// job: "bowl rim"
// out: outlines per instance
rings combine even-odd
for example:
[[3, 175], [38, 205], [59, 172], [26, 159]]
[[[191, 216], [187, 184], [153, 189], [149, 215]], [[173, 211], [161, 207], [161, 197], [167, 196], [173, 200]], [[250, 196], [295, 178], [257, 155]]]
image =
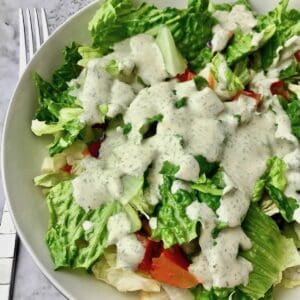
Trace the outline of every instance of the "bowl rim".
[[42, 273], [63, 296], [71, 300], [73, 297], [60, 283], [56, 278], [52, 276], [48, 270], [43, 264], [35, 253], [27, 239], [18, 221], [14, 212], [11, 208], [11, 202], [7, 185], [7, 180], [6, 178], [7, 170], [5, 162], [6, 157], [5, 148], [5, 142], [8, 137], [8, 123], [10, 118], [12, 114], [12, 108], [15, 103], [17, 99], [16, 94], [19, 88], [20, 83], [27, 72], [31, 67], [32, 63], [37, 55], [45, 48], [47, 48], [49, 43], [51, 43], [55, 37], [65, 26], [73, 21], [73, 19], [83, 14], [92, 7], [97, 5], [101, 2], [99, 0], [95, 0], [90, 3], [86, 5], [82, 8], [69, 17], [61, 24], [50, 34], [48, 38], [34, 54], [26, 66], [26, 67], [18, 79], [8, 105], [5, 115], [3, 126], [1, 144], [0, 150], [1, 150], [0, 166], [0, 170], [2, 179], [2, 183], [4, 195], [4, 200], [7, 206], [16, 229], [16, 233], [18, 236], [38, 268]]

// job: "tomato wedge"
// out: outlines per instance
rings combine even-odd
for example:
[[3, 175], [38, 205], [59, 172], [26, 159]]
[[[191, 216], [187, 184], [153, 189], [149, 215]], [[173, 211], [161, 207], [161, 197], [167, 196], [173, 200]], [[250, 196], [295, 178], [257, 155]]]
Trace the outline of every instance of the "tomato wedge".
[[176, 77], [179, 82], [183, 82], [192, 80], [195, 74], [192, 72], [187, 68], [183, 74], [178, 74]]
[[72, 166], [67, 164], [68, 165], [65, 165], [62, 169], [62, 171], [69, 173], [73, 172], [72, 171]]
[[287, 100], [288, 100], [289, 96], [288, 90], [285, 87], [284, 81], [280, 80], [271, 84], [270, 88], [272, 95], [279, 95], [283, 97]]
[[99, 151], [101, 147], [102, 142], [106, 139], [105, 135], [104, 134], [101, 138], [94, 142], [87, 145], [87, 148], [83, 151], [83, 155], [86, 156], [92, 156], [96, 158], [98, 158], [99, 154]]
[[198, 279], [187, 270], [188, 263], [185, 259], [182, 254], [180, 254], [173, 246], [173, 249], [168, 249], [164, 250], [158, 258], [153, 258], [152, 268], [150, 273], [152, 278], [164, 283], [180, 288], [190, 288], [194, 287], [200, 283], [202, 283]]
[[215, 80], [213, 74], [210, 72], [208, 76], [208, 83], [211, 89], [214, 90], [215, 86]]
[[233, 100], [237, 100], [240, 96], [240, 95], [244, 95], [248, 97], [251, 97], [255, 99], [257, 107], [260, 104], [261, 100], [261, 94], [256, 93], [252, 91], [248, 91], [244, 90], [239, 92], [233, 97]]
[[162, 242], [156, 242], [149, 239], [145, 236], [141, 234], [136, 234], [138, 240], [141, 242], [145, 249], [145, 253], [144, 257], [142, 261], [138, 266], [138, 270], [145, 273], [150, 273], [152, 266], [152, 259], [155, 257], [159, 257], [163, 249]]
[[300, 63], [300, 50], [298, 50], [294, 55], [298, 63], [299, 61]]

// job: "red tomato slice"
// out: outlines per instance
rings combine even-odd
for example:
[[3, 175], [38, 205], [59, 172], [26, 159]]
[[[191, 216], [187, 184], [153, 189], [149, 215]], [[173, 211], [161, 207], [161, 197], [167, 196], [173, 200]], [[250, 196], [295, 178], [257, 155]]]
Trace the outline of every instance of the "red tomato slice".
[[183, 82], [192, 80], [195, 74], [192, 72], [187, 68], [183, 74], [178, 74], [176, 77], [179, 82]]
[[145, 273], [149, 273], [151, 271], [152, 263], [152, 259], [155, 257], [159, 257], [163, 249], [162, 244], [162, 242], [157, 242], [150, 240], [146, 237], [141, 234], [136, 234], [137, 238], [143, 245], [145, 249], [145, 253], [144, 257], [142, 261], [138, 266], [138, 270]]
[[179, 264], [173, 260], [173, 254], [171, 250], [164, 250], [161, 255], [157, 258], [153, 258], [151, 273], [152, 278], [164, 283], [180, 288], [191, 288], [196, 286], [201, 283], [198, 279]]
[[214, 90], [215, 86], [215, 80], [213, 74], [210, 72], [208, 76], [208, 82], [211, 89]]
[[72, 172], [72, 166], [67, 164], [68, 165], [66, 165], [61, 169], [65, 172], [70, 173]]
[[236, 94], [233, 98], [233, 100], [237, 100], [241, 94], [242, 95], [243, 95], [254, 98], [256, 102], [256, 105], [259, 105], [261, 101], [261, 94], [256, 93], [252, 91], [248, 91], [244, 90], [245, 91], [241, 91]]
[[185, 257], [181, 249], [178, 245], [175, 245], [170, 248], [166, 250], [164, 250], [164, 252], [167, 258], [171, 260], [178, 265], [186, 270], [188, 270], [189, 263], [187, 259]]
[[299, 61], [300, 63], [300, 50], [298, 50], [294, 55], [298, 63]]
[[83, 151], [83, 155], [86, 156], [90, 156], [90, 155], [96, 158], [98, 158], [99, 154], [99, 151], [101, 147], [102, 142], [105, 140], [106, 136], [104, 134], [101, 138], [94, 142], [87, 145], [87, 148]]
[[287, 90], [283, 81], [281, 80], [280, 80], [271, 84], [270, 88], [272, 95], [280, 95], [286, 99], [287, 101], [289, 97], [289, 94]]
[[97, 140], [97, 141], [88, 145], [88, 148], [91, 155], [92, 156], [96, 158], [98, 158], [99, 154], [99, 151], [101, 144], [100, 140]]

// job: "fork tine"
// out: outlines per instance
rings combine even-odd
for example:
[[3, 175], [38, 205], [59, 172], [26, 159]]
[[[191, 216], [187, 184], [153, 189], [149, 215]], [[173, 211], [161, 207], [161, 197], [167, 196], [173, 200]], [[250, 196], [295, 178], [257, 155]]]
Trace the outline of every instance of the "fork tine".
[[30, 11], [27, 7], [26, 11], [27, 21], [28, 37], [29, 54], [29, 58], [31, 59], [32, 58], [34, 53], [33, 44], [33, 39], [32, 28], [32, 24]]
[[49, 35], [48, 30], [48, 26], [47, 22], [46, 13], [44, 8], [41, 9], [42, 26], [43, 36], [43, 40], [46, 41]]
[[41, 42], [40, 32], [39, 27], [40, 29], [39, 19], [37, 14], [37, 10], [38, 9], [34, 8], [34, 20], [35, 36], [36, 46], [36, 50], [38, 50], [40, 48]]
[[25, 36], [24, 17], [23, 11], [20, 7], [19, 12], [19, 31], [20, 37], [19, 35], [20, 40], [19, 51], [19, 74], [20, 76], [23, 72], [26, 66], [26, 43]]

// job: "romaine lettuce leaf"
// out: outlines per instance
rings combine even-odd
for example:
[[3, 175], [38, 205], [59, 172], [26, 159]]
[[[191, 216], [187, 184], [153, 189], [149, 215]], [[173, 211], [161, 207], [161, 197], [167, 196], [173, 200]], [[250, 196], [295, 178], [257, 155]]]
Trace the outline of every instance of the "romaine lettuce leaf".
[[198, 155], [194, 158], [197, 160], [200, 167], [200, 175], [206, 174], [204, 175], [209, 178], [213, 176], [217, 172], [219, 168], [219, 164], [214, 162], [213, 163], [208, 161], [205, 157], [201, 155]]
[[213, 179], [208, 179], [205, 174], [204, 174], [200, 176], [200, 178], [195, 183], [191, 185], [192, 189], [196, 190], [203, 193], [207, 193], [216, 196], [221, 196], [223, 193], [223, 186], [221, 187], [216, 184], [215, 183]]
[[215, 211], [219, 208], [220, 204], [221, 197], [223, 193], [224, 186], [223, 177], [223, 173], [220, 169], [215, 175], [210, 178], [207, 178], [205, 174], [201, 175], [197, 182], [193, 183], [191, 186], [193, 190], [197, 191], [197, 195], [200, 202], [203, 202], [207, 204], [211, 209]]
[[65, 61], [63, 65], [53, 73], [52, 83], [50, 83], [45, 80], [37, 73], [34, 74], [34, 80], [36, 85], [38, 96], [38, 108], [35, 114], [32, 128], [34, 133], [38, 135], [47, 134], [55, 134], [55, 140], [49, 147], [49, 152], [51, 156], [62, 151], [73, 143], [79, 136], [84, 126], [84, 124], [79, 121], [79, 115], [81, 111], [75, 97], [70, 95], [70, 90], [68, 83], [70, 80], [77, 77], [81, 71], [81, 67], [77, 65], [78, 62], [81, 56], [78, 52], [79, 44], [73, 43], [70, 47], [66, 47], [64, 54]]
[[227, 64], [225, 58], [222, 54], [218, 53], [212, 60], [211, 72], [213, 76], [215, 83], [215, 91], [220, 97], [225, 99], [229, 99], [236, 95], [240, 91], [244, 89], [244, 86], [242, 82], [239, 77], [234, 74], [234, 73]]
[[251, 77], [251, 73], [248, 67], [249, 59], [248, 57], [244, 57], [236, 62], [234, 65], [233, 73], [238, 77], [245, 87], [250, 81], [252, 76]]
[[298, 99], [288, 103], [286, 111], [289, 117], [291, 122], [292, 132], [298, 139], [300, 142], [300, 100]]
[[34, 180], [34, 184], [37, 186], [43, 187], [45, 188], [49, 188], [53, 187], [63, 181], [70, 180], [72, 177], [72, 175], [66, 172], [61, 171], [59, 172], [51, 172], [40, 175], [35, 177]]
[[89, 60], [96, 58], [99, 58], [103, 56], [100, 50], [99, 49], [86, 46], [82, 46], [78, 48], [78, 52], [81, 56], [81, 58], [78, 62], [78, 65], [84, 67], [86, 67]]
[[300, 73], [300, 63], [295, 61], [294, 61], [286, 68], [281, 70], [279, 74], [279, 79], [282, 80], [290, 79], [291, 78], [298, 75], [299, 77]]
[[238, 5], [244, 5], [248, 10], [252, 11], [252, 7], [249, 1], [247, 0], [238, 0], [232, 3], [216, 3], [210, 2], [209, 9], [210, 11], [214, 12], [218, 10], [221, 11], [231, 11], [233, 7], [233, 6]]
[[300, 264], [300, 257], [293, 240], [287, 238], [282, 235], [276, 223], [272, 219], [272, 218], [266, 215], [254, 204], [252, 204], [242, 225], [244, 231], [251, 240], [252, 244], [252, 248], [246, 251], [241, 252], [242, 256], [252, 263], [253, 270], [250, 274], [247, 286], [241, 286], [239, 289], [253, 299], [259, 299], [264, 297], [267, 292], [278, 280], [285, 269]]
[[134, 2], [130, 0], [106, 0], [97, 12], [89, 25], [89, 29], [94, 40], [94, 47], [99, 48], [102, 53], [107, 53], [111, 51], [114, 44], [127, 38], [137, 34], [147, 32], [156, 33], [160, 25], [166, 25], [170, 30], [177, 46], [182, 54], [188, 61], [192, 68], [199, 69], [204, 66], [209, 55], [207, 50], [202, 52], [212, 35], [212, 27], [215, 22], [208, 10], [208, 1], [200, 0], [189, 1], [189, 5], [187, 9], [180, 10], [175, 8], [171, 8], [159, 9], [150, 4], [144, 3], [139, 6], [134, 5]]
[[[49, 228], [47, 233], [46, 240], [49, 249], [56, 269], [64, 267], [89, 269], [99, 258], [102, 254], [107, 245], [107, 237], [108, 235], [106, 225], [109, 217], [121, 211], [125, 211], [133, 222], [134, 230], [138, 230], [135, 219], [139, 219], [137, 214], [130, 207], [123, 206], [117, 201], [105, 204], [94, 210], [85, 211], [74, 201], [72, 193], [72, 185], [71, 181], [64, 181], [52, 188], [47, 197], [47, 201], [50, 215], [49, 222]], [[84, 222], [89, 222], [90, 228], [85, 230], [83, 226]], [[137, 215], [133, 219], [132, 215], [133, 213]]]
[[284, 161], [277, 157], [273, 157], [267, 161], [267, 168], [265, 172], [262, 176], [256, 183], [254, 190], [252, 194], [252, 201], [256, 202], [262, 200], [264, 191], [267, 191], [270, 198], [275, 204], [283, 218], [288, 222], [293, 221], [293, 216], [294, 212], [299, 206], [296, 200], [290, 197], [285, 196], [284, 193], [287, 184], [286, 173], [287, 167]]
[[258, 29], [261, 30], [273, 23], [275, 23], [276, 27], [276, 32], [272, 37], [259, 51], [260, 56], [261, 66], [265, 70], [272, 65], [273, 61], [277, 55], [278, 48], [284, 44], [288, 40], [293, 36], [300, 34], [300, 11], [293, 9], [288, 9], [288, 0], [281, 0], [276, 8], [264, 16], [258, 16]]
[[[171, 191], [171, 189], [174, 179], [173, 175], [163, 175], [163, 183], [160, 187], [160, 192], [162, 200], [160, 205], [157, 209], [157, 228], [152, 231], [152, 237], [163, 241], [165, 248], [169, 248], [175, 244], [180, 244], [188, 242], [197, 237], [196, 226], [197, 222], [190, 220], [186, 214], [186, 207], [192, 203], [194, 199], [192, 194], [184, 190], [180, 189], [174, 195]], [[169, 174], [174, 174], [179, 170], [174, 167], [168, 170]]]
[[80, 45], [74, 42], [69, 46], [67, 46], [64, 50], [63, 55], [64, 53], [64, 64], [59, 68], [55, 71], [52, 77], [52, 81], [53, 85], [57, 91], [61, 92], [65, 90], [69, 88], [67, 83], [71, 80], [78, 77], [82, 69], [81, 66], [78, 65], [78, 61], [82, 58], [78, 50], [80, 46]]
[[72, 145], [74, 141], [78, 138], [85, 125], [81, 122], [79, 120], [73, 119], [75, 120], [69, 121], [63, 125], [63, 131], [59, 132], [55, 137], [53, 143], [49, 145], [49, 152], [50, 156], [52, 156], [58, 153], [60, 153], [65, 149]]
[[299, 206], [296, 199], [289, 197], [285, 196], [283, 192], [274, 186], [270, 184], [269, 183], [266, 187], [266, 191], [267, 190], [269, 195], [272, 200], [276, 205], [285, 221], [290, 222], [294, 221], [293, 220], [294, 213], [295, 211]]
[[282, 191], [284, 190], [287, 184], [286, 173], [287, 167], [284, 161], [281, 159], [277, 157], [273, 157], [273, 158], [268, 159], [266, 165], [266, 170], [259, 180], [256, 183], [252, 196], [252, 201], [256, 202], [260, 200], [261, 200], [266, 185], [269, 184]]
[[[226, 59], [229, 65], [233, 64], [240, 59], [252, 53], [264, 45], [274, 34], [276, 30], [275, 24], [271, 24], [261, 32], [245, 34], [239, 30], [236, 30], [233, 37], [228, 46], [225, 53]], [[260, 38], [256, 43], [252, 41], [257, 38]]]
[[128, 203], [139, 212], [147, 217], [153, 212], [154, 207], [149, 204], [144, 197], [143, 193], [144, 179], [143, 177], [126, 176], [122, 178], [122, 181], [124, 189], [124, 194], [121, 199], [120, 198], [121, 203], [126, 204]]
[[234, 289], [220, 288], [212, 288], [211, 290], [207, 290], [201, 285], [200, 285], [193, 289], [192, 290], [193, 295], [194, 293], [195, 300], [226, 300], [231, 299], [230, 296], [233, 293]]

